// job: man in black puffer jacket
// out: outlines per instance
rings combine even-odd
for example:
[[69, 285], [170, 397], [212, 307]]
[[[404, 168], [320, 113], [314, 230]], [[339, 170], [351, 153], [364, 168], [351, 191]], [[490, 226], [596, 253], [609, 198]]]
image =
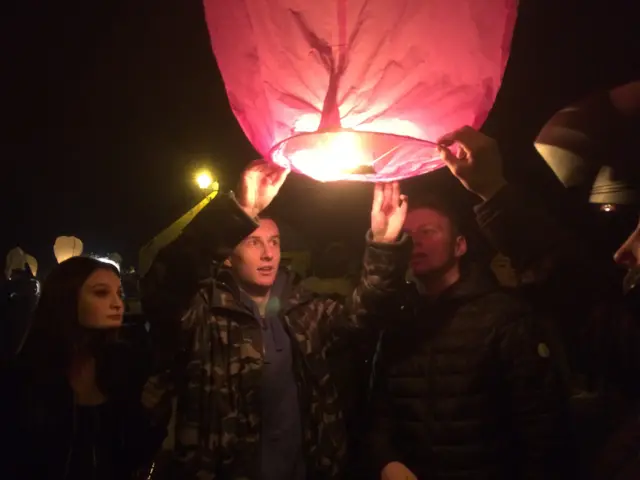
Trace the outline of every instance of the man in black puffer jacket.
[[467, 251], [466, 242], [446, 208], [435, 200], [412, 207], [404, 226], [414, 243], [411, 267], [417, 285], [409, 292], [398, 320], [382, 334], [376, 361], [376, 374], [372, 396], [373, 419], [367, 445], [376, 478], [379, 474], [383, 480], [428, 479], [539, 479], [566, 478], [567, 456], [563, 450], [568, 443], [566, 397], [554, 348], [550, 348], [544, 325], [521, 300], [503, 291], [492, 278], [472, 269], [461, 270], [460, 261]]

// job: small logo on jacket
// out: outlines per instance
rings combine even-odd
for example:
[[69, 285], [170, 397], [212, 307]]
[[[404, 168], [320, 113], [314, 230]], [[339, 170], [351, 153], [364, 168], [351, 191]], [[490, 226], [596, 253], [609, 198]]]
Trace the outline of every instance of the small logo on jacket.
[[548, 347], [545, 343], [539, 343], [538, 346], [537, 350], [540, 357], [545, 358], [549, 358], [550, 354], [550, 351]]

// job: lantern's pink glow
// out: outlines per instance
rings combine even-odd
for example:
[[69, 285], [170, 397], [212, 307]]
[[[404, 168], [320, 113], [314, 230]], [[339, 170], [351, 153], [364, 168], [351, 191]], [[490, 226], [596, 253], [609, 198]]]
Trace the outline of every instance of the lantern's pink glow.
[[341, 180], [388, 181], [423, 174], [442, 166], [433, 143], [439, 136], [463, 125], [481, 126], [494, 102], [507, 60], [516, 13], [517, 0], [222, 0], [203, 0], [214, 53], [224, 81], [231, 106], [242, 128], [254, 146], [265, 158], [322, 181]]

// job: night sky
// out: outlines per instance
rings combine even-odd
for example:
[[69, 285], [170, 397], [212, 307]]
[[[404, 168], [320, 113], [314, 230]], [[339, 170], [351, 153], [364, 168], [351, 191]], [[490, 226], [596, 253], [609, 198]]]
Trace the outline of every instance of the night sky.
[[[232, 116], [211, 51], [200, 0], [139, 0], [49, 1], [16, 3], [2, 13], [2, 112], [4, 116], [0, 211], [3, 224], [0, 247], [3, 252], [18, 244], [44, 264], [53, 262], [52, 245], [57, 235], [72, 234], [82, 238], [88, 250], [100, 253], [119, 251], [128, 263], [135, 263], [138, 248], [196, 203], [199, 196], [190, 179], [196, 166], [211, 166], [228, 186], [233, 186], [242, 167], [256, 155]], [[535, 185], [550, 185], [550, 175], [530, 145], [541, 126], [557, 110], [594, 89], [612, 86], [640, 76], [640, 21], [632, 9], [633, 0], [584, 1], [554, 0], [522, 0], [511, 57], [501, 92], [484, 130], [500, 140], [510, 176]], [[276, 213], [310, 237], [361, 236], [368, 218], [370, 186], [337, 184], [321, 185], [294, 175], [273, 207]], [[443, 171], [409, 182], [409, 190], [445, 185], [451, 196], [467, 201]]]

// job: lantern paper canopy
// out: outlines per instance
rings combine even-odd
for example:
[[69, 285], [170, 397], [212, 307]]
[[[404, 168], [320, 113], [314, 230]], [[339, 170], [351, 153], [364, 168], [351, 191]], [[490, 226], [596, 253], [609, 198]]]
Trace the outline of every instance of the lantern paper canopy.
[[38, 267], [38, 263], [36, 259], [36, 258], [31, 255], [25, 253], [25, 257], [26, 263], [30, 269], [31, 273], [34, 277], [37, 275]]
[[57, 262], [61, 263], [70, 258], [81, 255], [83, 251], [83, 244], [81, 240], [75, 237], [69, 236], [61, 236], [56, 239], [54, 246], [54, 252]]
[[205, 12], [213, 50], [224, 81], [232, 109], [249, 140], [266, 159], [321, 181], [343, 180], [390, 181], [427, 173], [442, 166], [433, 143], [442, 135], [464, 125], [479, 127], [485, 120], [498, 92], [508, 56], [517, 8], [517, 0], [249, 0], [245, 1], [205, 0]]
[[9, 251], [6, 257], [5, 266], [5, 275], [8, 280], [11, 276], [12, 272], [16, 270], [24, 270], [27, 262], [26, 255], [24, 251], [19, 247], [15, 247]]

